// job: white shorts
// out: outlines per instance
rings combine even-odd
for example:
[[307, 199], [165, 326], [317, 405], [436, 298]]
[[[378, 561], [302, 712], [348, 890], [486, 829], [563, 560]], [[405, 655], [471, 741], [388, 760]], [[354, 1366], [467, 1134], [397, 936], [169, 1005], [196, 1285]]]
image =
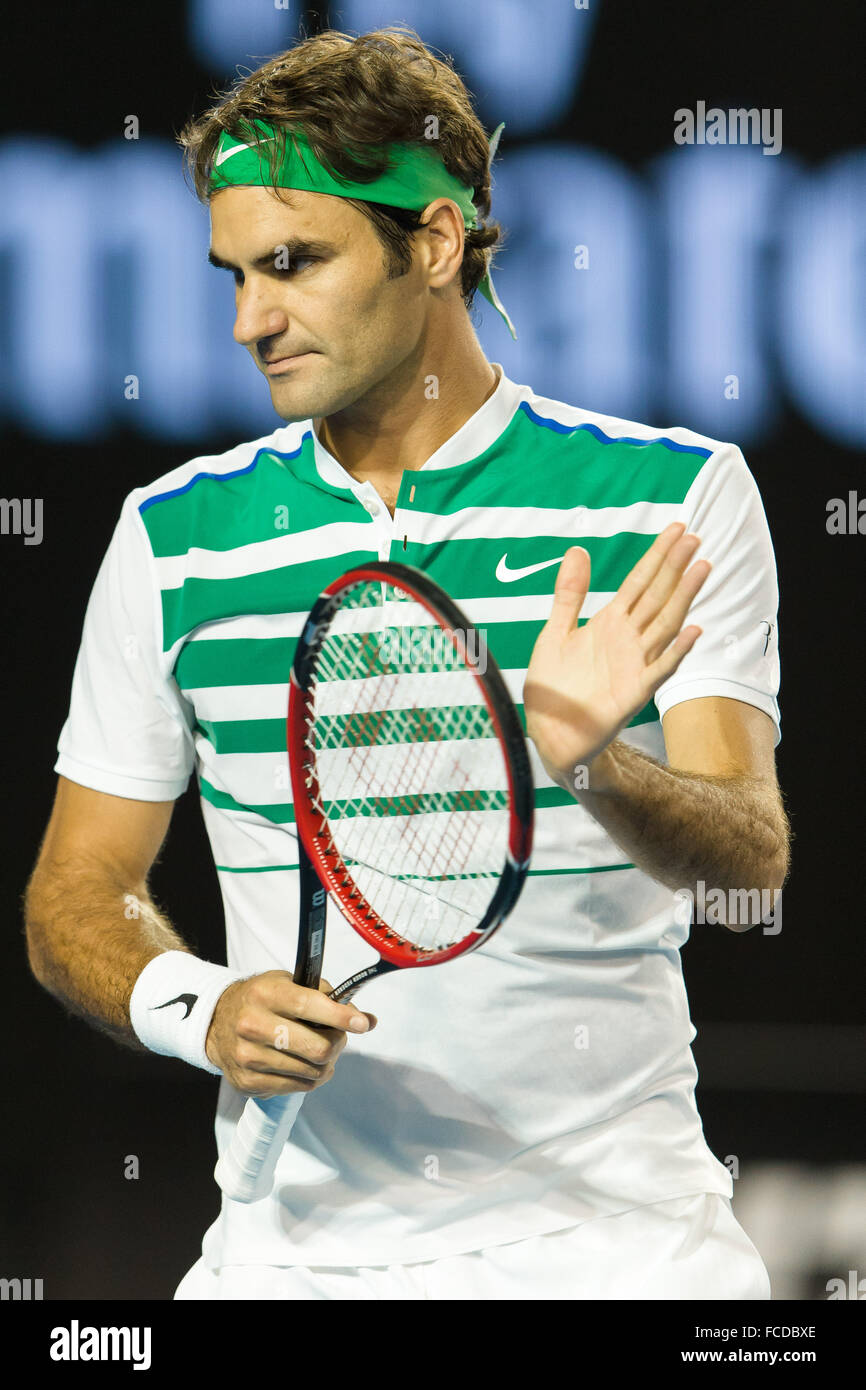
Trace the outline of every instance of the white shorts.
[[201, 1258], [181, 1281], [174, 1298], [181, 1300], [765, 1300], [771, 1298], [769, 1276], [759, 1254], [735, 1218], [728, 1198], [717, 1194], [700, 1194], [644, 1206], [613, 1216], [597, 1218], [562, 1231], [423, 1263], [359, 1268], [239, 1265], [210, 1269]]

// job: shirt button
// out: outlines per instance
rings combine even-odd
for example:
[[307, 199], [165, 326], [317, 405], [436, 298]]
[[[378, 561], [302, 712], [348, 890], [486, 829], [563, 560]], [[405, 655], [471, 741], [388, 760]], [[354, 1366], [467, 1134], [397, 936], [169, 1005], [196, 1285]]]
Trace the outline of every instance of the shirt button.
[[367, 511], [371, 516], [375, 516], [379, 514], [380, 508], [379, 504], [374, 499], [364, 499], [362, 504]]

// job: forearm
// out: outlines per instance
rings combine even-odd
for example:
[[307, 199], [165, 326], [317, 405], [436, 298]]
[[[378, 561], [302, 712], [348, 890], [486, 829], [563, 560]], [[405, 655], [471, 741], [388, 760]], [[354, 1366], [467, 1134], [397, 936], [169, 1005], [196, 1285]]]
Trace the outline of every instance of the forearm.
[[130, 1047], [143, 1050], [130, 1024], [129, 1001], [137, 978], [148, 962], [163, 951], [188, 949], [164, 915], [156, 908], [144, 884], [128, 884], [105, 869], [78, 864], [66, 866], [50, 865], [37, 869], [28, 887], [24, 905], [30, 966], [39, 982], [72, 1011]]
[[724, 892], [737, 889], [780, 890], [788, 869], [788, 823], [777, 792], [759, 778], [741, 775], [705, 776], [672, 769], [616, 739], [591, 763], [587, 786], [576, 791], [578, 799], [639, 868], [672, 889], [694, 890], [699, 882]]

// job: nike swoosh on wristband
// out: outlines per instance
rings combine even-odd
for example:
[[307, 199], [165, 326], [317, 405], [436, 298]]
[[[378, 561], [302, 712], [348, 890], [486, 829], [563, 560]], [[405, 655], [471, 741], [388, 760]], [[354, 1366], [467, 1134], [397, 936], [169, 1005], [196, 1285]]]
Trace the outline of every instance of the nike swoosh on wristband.
[[175, 998], [158, 1006], [153, 1006], [152, 1011], [156, 1011], [175, 1004], [183, 1004], [186, 1008], [186, 1012], [184, 1015], [184, 1020], [189, 1017], [193, 1007], [198, 1000], [199, 996], [194, 994], [181, 994]]
[[499, 561], [496, 569], [495, 576], [498, 581], [503, 583], [514, 582], [553, 565], [558, 565], [564, 557], [560, 557], [519, 569], [510, 569], [507, 564], [507, 551]]

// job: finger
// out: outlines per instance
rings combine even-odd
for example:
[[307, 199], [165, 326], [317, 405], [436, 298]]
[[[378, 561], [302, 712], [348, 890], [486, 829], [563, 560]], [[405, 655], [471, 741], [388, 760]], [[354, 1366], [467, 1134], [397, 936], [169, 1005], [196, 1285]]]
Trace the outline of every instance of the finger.
[[306, 1078], [273, 1073], [265, 1071], [243, 1070], [236, 1071], [230, 1078], [232, 1085], [247, 1095], [262, 1097], [286, 1096], [297, 1093], [307, 1094], [331, 1079], [334, 1073], [334, 1067], [325, 1069], [316, 1078]]
[[343, 1030], [321, 1029], [311, 1025], [291, 1025], [278, 1020], [273, 1031], [271, 1045], [276, 1051], [286, 1054], [299, 1062], [318, 1069], [334, 1063], [347, 1044], [347, 1035]]
[[701, 635], [703, 630], [699, 627], [691, 625], [678, 634], [673, 643], [653, 662], [647, 668], [647, 674], [651, 684], [650, 698], [658, 689], [675, 671]]
[[[347, 1036], [344, 1030], [318, 1027], [309, 1023], [302, 1023], [279, 1014], [248, 1006], [239, 1013], [235, 1027], [235, 1053], [242, 1046], [250, 1057], [266, 1055], [270, 1049], [321, 1067], [337, 1057], [346, 1044]], [[281, 1064], [279, 1070], [286, 1069]]]
[[673, 594], [652, 623], [643, 631], [643, 644], [646, 660], [651, 663], [664, 651], [679, 632], [696, 596], [711, 571], [710, 561], [702, 560], [695, 563], [682, 577]]
[[589, 553], [583, 547], [571, 547], [564, 556], [557, 573], [551, 613], [544, 630], [546, 635], [562, 640], [574, 630], [589, 588], [591, 569]]
[[666, 555], [662, 564], [644, 593], [631, 608], [629, 618], [638, 631], [642, 632], [653, 622], [675, 591], [683, 575], [701, 544], [700, 540], [696, 535], [686, 534], [677, 539]]
[[257, 1044], [238, 1038], [232, 1052], [233, 1065], [247, 1074], [275, 1076], [296, 1080], [318, 1082], [328, 1069], [336, 1065], [340, 1049], [333, 1049], [325, 1045], [318, 1048], [321, 1060], [313, 1060], [297, 1055], [295, 1050], [306, 1045], [294, 1034], [285, 1047], [281, 1045], [280, 1028], [275, 1028], [271, 1046]]
[[353, 1005], [340, 1003], [330, 999], [324, 989], [331, 987], [326, 980], [319, 989], [309, 989], [281, 980], [271, 995], [271, 1007], [274, 1013], [307, 1023], [356, 1033], [369, 1032], [370, 1023], [367, 1015]]
[[681, 522], [674, 522], [664, 529], [625, 578], [611, 603], [618, 611], [630, 612], [657, 574], [668, 552], [686, 530], [685, 524]]

